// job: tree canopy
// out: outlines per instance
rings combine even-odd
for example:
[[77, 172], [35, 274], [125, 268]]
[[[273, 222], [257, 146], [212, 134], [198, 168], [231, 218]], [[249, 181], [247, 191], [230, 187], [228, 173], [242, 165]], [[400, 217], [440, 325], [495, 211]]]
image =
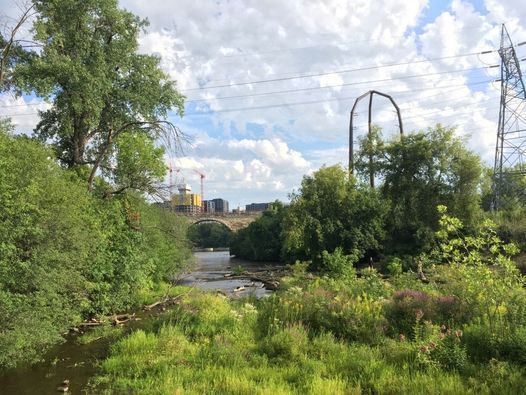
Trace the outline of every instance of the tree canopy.
[[370, 173], [368, 158], [374, 157], [373, 171], [381, 181], [379, 188], [382, 197], [390, 203], [390, 210], [387, 223], [387, 230], [392, 245], [396, 248], [409, 250], [429, 247], [438, 226], [439, 214], [436, 208], [439, 204], [446, 205], [452, 214], [461, 219], [468, 228], [475, 225], [481, 214], [479, 190], [482, 170], [479, 157], [465, 147], [462, 140], [455, 136], [455, 129], [438, 126], [428, 130], [410, 134], [387, 143], [383, 141], [377, 130], [373, 136], [365, 138], [361, 141], [361, 149], [358, 157], [362, 159], [357, 166], [362, 176], [368, 177]]
[[246, 228], [240, 230], [232, 235], [230, 252], [240, 258], [248, 259], [258, 261], [276, 262], [282, 260], [283, 232], [283, 223], [287, 209], [281, 202], [275, 201], [266, 211]]
[[386, 212], [386, 206], [376, 191], [358, 183], [353, 178], [349, 178], [347, 172], [338, 166], [321, 168], [311, 176], [304, 176], [300, 191], [292, 197], [291, 204], [284, 223], [285, 241], [284, 248], [289, 260], [299, 259], [312, 261], [313, 269], [323, 269], [323, 252], [334, 253], [338, 247], [343, 254], [355, 256], [355, 260], [362, 257], [369, 250], [380, 250], [380, 242], [384, 236], [384, 220]]
[[[143, 134], [154, 139], [163, 137], [167, 143], [176, 144], [181, 141], [182, 135], [174, 125], [166, 120], [170, 109], [175, 108], [179, 115], [183, 114], [184, 97], [177, 91], [175, 85], [161, 69], [158, 57], [138, 53], [138, 34], [148, 23], [127, 11], [118, 8], [118, 0], [34, 0], [33, 4], [37, 13], [33, 28], [34, 35], [33, 40], [41, 46], [40, 51], [16, 67], [15, 72], [17, 84], [22, 90], [35, 93], [52, 103], [52, 108], [41, 113], [41, 120], [34, 133], [43, 141], [52, 141], [58, 158], [67, 167], [77, 169], [86, 178], [90, 189], [96, 175], [102, 169], [106, 174], [114, 171], [117, 158], [114, 147], [124, 134]], [[116, 185], [115, 189], [133, 186], [129, 184]], [[113, 181], [122, 180], [119, 175]]]

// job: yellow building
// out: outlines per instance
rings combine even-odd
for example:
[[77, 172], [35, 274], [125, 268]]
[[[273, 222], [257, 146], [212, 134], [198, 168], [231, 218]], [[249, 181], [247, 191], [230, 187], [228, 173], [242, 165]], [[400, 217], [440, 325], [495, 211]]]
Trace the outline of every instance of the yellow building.
[[201, 195], [191, 193], [191, 187], [187, 184], [179, 184], [178, 187], [179, 194], [171, 196], [171, 201], [172, 209], [177, 212], [194, 213], [198, 213], [202, 211], [202, 199]]
[[172, 205], [175, 206], [196, 206], [201, 207], [202, 199], [201, 201], [201, 197], [199, 194], [185, 193], [184, 194], [180, 194], [172, 196]]

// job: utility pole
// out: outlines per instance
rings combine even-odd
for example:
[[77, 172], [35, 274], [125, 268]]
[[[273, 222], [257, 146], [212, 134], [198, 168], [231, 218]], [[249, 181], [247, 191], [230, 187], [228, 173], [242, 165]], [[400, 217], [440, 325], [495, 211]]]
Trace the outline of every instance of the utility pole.
[[[354, 132], [353, 120], [356, 107], [359, 102], [366, 97], [369, 96], [368, 113], [368, 136], [371, 137], [372, 127], [372, 113], [373, 95], [376, 94], [384, 97], [390, 100], [397, 113], [400, 136], [403, 136], [403, 125], [400, 110], [398, 106], [391, 96], [375, 90], [371, 90], [363, 94], [356, 99], [350, 113], [349, 130], [349, 159], [348, 170], [350, 175], [352, 175], [354, 171], [354, 150], [353, 146]], [[372, 154], [369, 157], [369, 165], [370, 171], [369, 170], [370, 186], [374, 189], [374, 180], [373, 159]]]
[[[501, 60], [500, 69], [501, 95], [494, 167], [492, 209], [497, 211], [502, 205], [503, 193], [512, 178], [526, 175], [526, 92], [518, 58], [515, 49], [504, 23], [501, 30], [501, 40], [499, 52]], [[526, 45], [526, 42], [521, 42], [517, 46]]]

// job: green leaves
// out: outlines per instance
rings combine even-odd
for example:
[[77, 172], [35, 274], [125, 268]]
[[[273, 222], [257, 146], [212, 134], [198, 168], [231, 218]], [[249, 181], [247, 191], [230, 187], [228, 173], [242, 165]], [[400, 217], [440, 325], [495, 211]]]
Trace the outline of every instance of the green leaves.
[[[156, 282], [167, 279], [183, 266], [189, 254], [185, 239], [186, 229], [181, 219], [148, 204], [141, 197], [124, 195], [114, 198], [99, 199], [86, 191], [84, 184], [75, 174], [59, 167], [49, 150], [37, 142], [24, 137], [11, 137], [0, 129], [0, 314], [4, 323], [0, 329], [0, 366], [11, 366], [23, 361], [37, 359], [45, 349], [62, 339], [61, 334], [87, 316], [125, 310], [138, 301], [140, 292]], [[143, 165], [146, 160], [156, 160], [143, 153], [134, 139], [122, 141], [123, 164], [131, 162]], [[119, 169], [119, 176], [128, 176], [124, 169]], [[133, 177], [127, 179], [137, 183], [136, 171]], [[138, 142], [148, 144], [139, 137]]]
[[246, 228], [238, 231], [232, 235], [230, 246], [231, 253], [241, 258], [259, 261], [265, 261], [274, 262], [282, 260], [283, 235], [282, 232], [284, 219], [287, 210], [280, 201], [276, 201], [258, 218]]
[[[129, 134], [135, 136], [142, 133], [152, 140], [163, 137], [167, 144], [179, 144], [182, 136], [178, 129], [164, 120], [173, 107], [182, 116], [184, 97], [177, 92], [175, 85], [161, 69], [158, 57], [136, 53], [138, 48], [138, 35], [147, 23], [129, 12], [118, 8], [116, 0], [60, 0], [46, 1], [34, 0], [38, 14], [34, 24], [34, 40], [42, 45], [41, 51], [37, 53], [26, 62], [17, 66], [15, 72], [20, 89], [30, 92], [35, 92], [52, 103], [52, 107], [41, 114], [41, 121], [34, 132], [43, 141], [52, 141], [58, 157], [63, 164], [70, 168], [88, 167], [86, 180], [90, 190], [101, 166], [104, 174], [116, 190], [146, 188], [147, 193], [158, 178], [159, 161], [145, 159], [142, 163], [146, 167], [130, 166], [129, 162], [119, 167], [120, 174], [114, 174], [114, 167], [107, 163], [118, 163], [123, 157], [118, 146], [121, 136]], [[154, 144], [146, 144], [146, 137], [142, 142], [141, 150], [142, 156], [159, 157]], [[122, 166], [127, 167], [128, 175], [122, 183]], [[130, 182], [130, 178], [136, 178], [139, 182]]]
[[386, 206], [375, 191], [355, 183], [354, 179], [349, 179], [346, 172], [339, 166], [320, 169], [311, 176], [304, 176], [300, 193], [294, 196], [284, 224], [285, 252], [291, 262], [297, 259], [312, 261], [313, 268], [323, 271], [325, 266], [322, 257], [324, 251], [330, 254], [340, 247], [343, 255], [351, 255], [361, 259], [368, 250], [381, 248], [379, 243], [384, 234], [384, 219], [386, 212]]
[[[380, 190], [381, 196], [391, 204], [387, 222], [388, 242], [387, 250], [395, 252], [411, 252], [429, 249], [433, 243], [433, 233], [438, 229], [439, 215], [435, 207], [446, 204], [454, 215], [460, 218], [468, 228], [476, 227], [481, 215], [479, 189], [481, 178], [481, 166], [478, 156], [466, 149], [460, 139], [456, 137], [454, 129], [437, 126], [424, 132], [413, 133], [384, 144], [379, 131], [374, 128], [373, 135], [362, 140], [357, 167], [359, 175], [363, 178], [370, 176], [371, 169], [377, 179], [381, 181]], [[371, 164], [369, 158], [374, 159]]]

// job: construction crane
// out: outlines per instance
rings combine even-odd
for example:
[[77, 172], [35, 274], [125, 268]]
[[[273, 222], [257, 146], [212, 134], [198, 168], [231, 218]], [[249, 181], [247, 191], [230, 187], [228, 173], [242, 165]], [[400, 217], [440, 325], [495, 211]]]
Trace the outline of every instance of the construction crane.
[[169, 188], [170, 200], [171, 200], [173, 193], [173, 188], [175, 184], [173, 178], [173, 173], [174, 169], [177, 173], [179, 173], [181, 169], [177, 168], [176, 168], [170, 163], [168, 167], [169, 173]]
[[198, 170], [194, 169], [194, 170], [200, 177], [200, 183], [201, 201], [201, 212], [204, 212], [204, 182], [205, 174], [204, 174]]

